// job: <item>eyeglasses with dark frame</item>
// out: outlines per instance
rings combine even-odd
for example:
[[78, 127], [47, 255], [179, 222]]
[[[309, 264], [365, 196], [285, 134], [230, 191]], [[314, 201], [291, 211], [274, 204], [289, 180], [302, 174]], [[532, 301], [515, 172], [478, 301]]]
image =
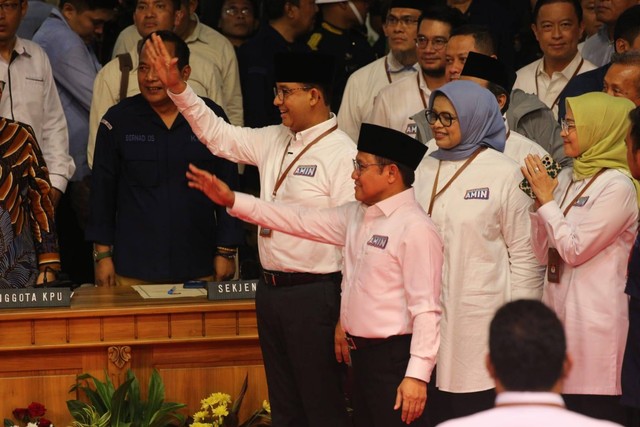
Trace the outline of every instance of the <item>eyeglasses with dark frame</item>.
[[389, 163], [360, 163], [357, 159], [353, 159], [353, 162], [354, 170], [357, 174], [361, 174], [363, 170], [364, 170], [371, 166], [385, 166], [391, 164]]
[[438, 113], [433, 110], [429, 109], [425, 111], [425, 116], [427, 121], [430, 125], [434, 125], [438, 120], [445, 127], [450, 127], [454, 121], [458, 119], [458, 118], [454, 116], [447, 112]]
[[421, 49], [426, 49], [430, 43], [435, 51], [439, 51], [443, 49], [447, 44], [448, 40], [443, 37], [435, 37], [430, 39], [422, 35], [418, 35], [415, 41], [417, 47]]
[[414, 24], [418, 24], [419, 19], [411, 16], [403, 16], [399, 18], [393, 15], [388, 15], [385, 20], [385, 25], [393, 27], [397, 26], [401, 23], [403, 26], [408, 27]]
[[20, 5], [20, 2], [2, 2], [4, 3], [0, 3], [0, 8], [4, 13], [13, 12], [17, 11]]
[[273, 89], [274, 97], [278, 97], [279, 101], [283, 102], [287, 96], [288, 96], [292, 93], [299, 90], [309, 90], [313, 88], [309, 86], [301, 86], [303, 87], [289, 88], [280, 88], [274, 87]]
[[563, 118], [562, 120], [561, 118], [561, 130], [566, 133], [569, 133], [576, 128], [575, 122], [572, 120], [567, 120]]
[[253, 10], [250, 8], [244, 7], [246, 8], [229, 7], [224, 10], [225, 14], [226, 14], [230, 16], [238, 16], [236, 15], [248, 16], [253, 15]]

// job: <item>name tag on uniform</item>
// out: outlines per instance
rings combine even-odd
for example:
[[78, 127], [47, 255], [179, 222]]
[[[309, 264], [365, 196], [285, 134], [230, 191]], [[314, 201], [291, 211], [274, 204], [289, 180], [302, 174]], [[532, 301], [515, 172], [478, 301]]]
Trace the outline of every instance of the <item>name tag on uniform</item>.
[[406, 128], [405, 133], [408, 135], [416, 135], [417, 131], [417, 124], [415, 123], [409, 123]]
[[374, 235], [373, 235], [367, 243], [367, 245], [376, 247], [384, 250], [388, 242], [388, 236]]
[[484, 187], [486, 188], [480, 188], [467, 190], [465, 195], [464, 198], [466, 200], [477, 199], [484, 200], [488, 200], [489, 198], [490, 192], [489, 188]]
[[314, 177], [316, 173], [317, 165], [302, 165], [297, 167], [293, 174], [293, 175], [297, 176], [301, 176]]
[[589, 196], [582, 196], [584, 197], [580, 197], [574, 204], [574, 206], [579, 207], [583, 207], [587, 202], [589, 198]]
[[270, 238], [272, 235], [272, 229], [261, 227], [260, 226], [260, 230], [259, 235], [264, 238]]

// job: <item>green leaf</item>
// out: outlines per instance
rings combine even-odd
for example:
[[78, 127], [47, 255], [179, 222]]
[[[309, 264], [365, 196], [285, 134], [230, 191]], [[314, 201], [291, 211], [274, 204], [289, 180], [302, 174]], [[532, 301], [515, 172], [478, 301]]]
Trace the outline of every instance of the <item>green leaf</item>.
[[230, 413], [235, 414], [237, 415], [239, 411], [248, 387], [248, 372], [245, 376], [242, 387], [240, 393], [233, 403]]
[[14, 422], [12, 420], [5, 418], [4, 421], [4, 426], [6, 427], [10, 427], [14, 426]]
[[116, 389], [111, 398], [111, 425], [125, 427], [130, 424], [129, 413], [129, 409], [127, 405], [126, 399], [129, 391], [129, 387], [133, 380], [129, 379], [122, 384]]

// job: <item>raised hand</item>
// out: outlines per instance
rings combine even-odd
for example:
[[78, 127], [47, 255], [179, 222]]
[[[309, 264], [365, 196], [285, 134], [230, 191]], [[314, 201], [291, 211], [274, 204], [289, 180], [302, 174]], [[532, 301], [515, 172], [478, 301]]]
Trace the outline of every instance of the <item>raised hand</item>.
[[201, 191], [214, 202], [222, 206], [232, 207], [235, 201], [235, 193], [231, 191], [227, 184], [220, 180], [214, 175], [204, 170], [198, 168], [191, 163], [186, 174], [189, 187], [197, 189]]
[[183, 79], [182, 74], [177, 65], [178, 59], [170, 55], [163, 40], [157, 34], [153, 34], [149, 40], [145, 44], [144, 48], [159, 79], [170, 92], [178, 94], [183, 92], [187, 86]]

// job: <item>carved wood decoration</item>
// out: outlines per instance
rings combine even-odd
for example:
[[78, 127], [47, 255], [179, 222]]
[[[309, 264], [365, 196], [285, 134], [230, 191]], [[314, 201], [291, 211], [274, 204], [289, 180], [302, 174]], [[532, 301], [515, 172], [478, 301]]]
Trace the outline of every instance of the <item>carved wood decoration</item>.
[[122, 369], [128, 363], [131, 358], [131, 350], [130, 346], [112, 346], [108, 348], [108, 357], [111, 363], [115, 365], [117, 368]]

